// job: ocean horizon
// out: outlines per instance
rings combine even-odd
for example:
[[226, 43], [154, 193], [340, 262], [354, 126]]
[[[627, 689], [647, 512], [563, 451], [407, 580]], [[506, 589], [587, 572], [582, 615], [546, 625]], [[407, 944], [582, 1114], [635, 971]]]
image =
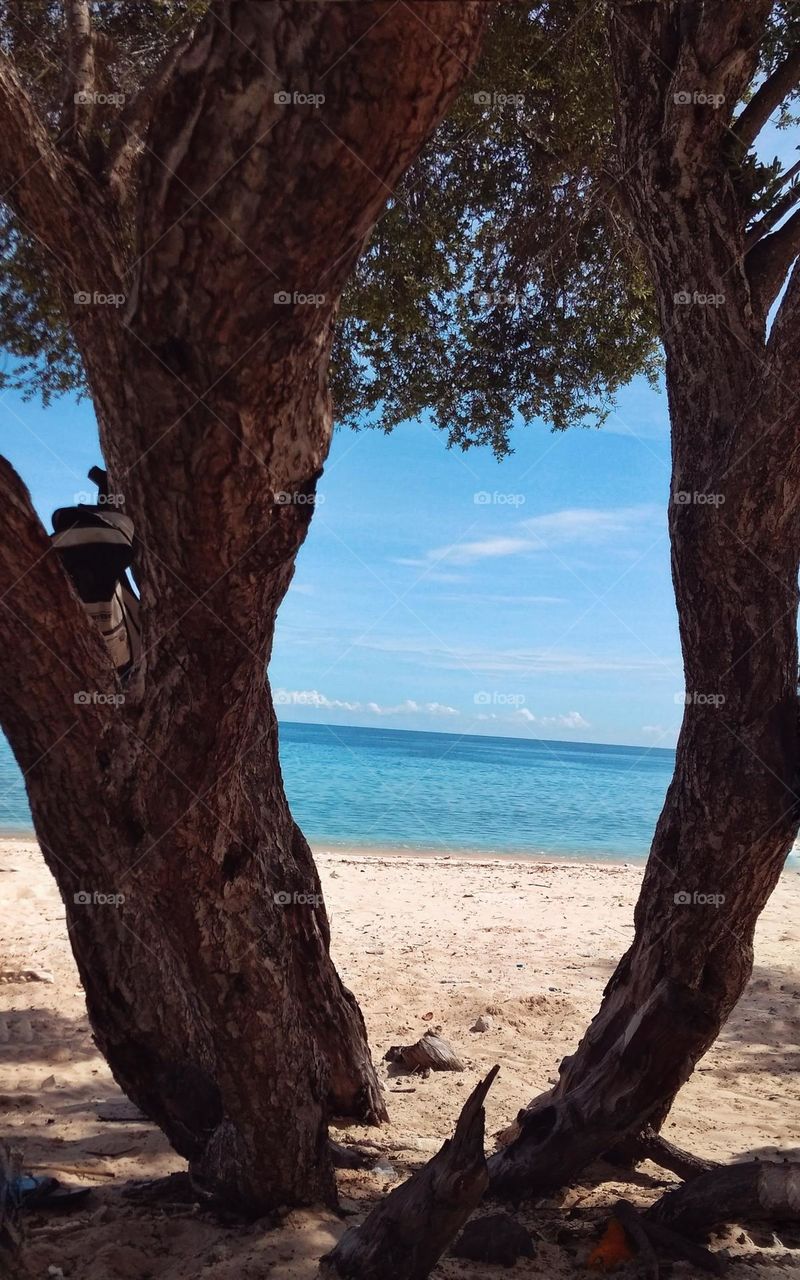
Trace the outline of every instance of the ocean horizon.
[[[280, 728], [281, 765], [292, 813], [316, 850], [381, 849], [391, 851], [540, 856], [555, 855], [589, 859], [645, 859], [675, 764], [673, 749], [450, 733], [281, 721]], [[6, 741], [0, 743], [0, 835], [33, 835], [23, 779]]]

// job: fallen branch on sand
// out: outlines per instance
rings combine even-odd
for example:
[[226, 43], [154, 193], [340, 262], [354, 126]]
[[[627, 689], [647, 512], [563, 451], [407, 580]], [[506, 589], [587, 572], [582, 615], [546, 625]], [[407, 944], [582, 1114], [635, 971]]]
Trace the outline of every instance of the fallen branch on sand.
[[718, 1166], [694, 1177], [666, 1193], [644, 1214], [624, 1199], [617, 1203], [605, 1234], [589, 1258], [587, 1265], [590, 1269], [606, 1270], [635, 1256], [639, 1259], [649, 1280], [660, 1280], [660, 1255], [685, 1260], [701, 1271], [721, 1276], [727, 1268], [727, 1260], [686, 1237], [705, 1234], [711, 1228], [724, 1222], [759, 1221], [777, 1222], [800, 1221], [800, 1164], [786, 1160], [781, 1163], [756, 1161]]
[[651, 1207], [646, 1216], [649, 1221], [691, 1234], [700, 1234], [723, 1222], [756, 1221], [779, 1222], [800, 1221], [800, 1163], [787, 1160], [780, 1162], [754, 1160], [746, 1162], [720, 1166], [666, 1193]]
[[369, 1215], [360, 1227], [348, 1229], [333, 1251], [320, 1260], [320, 1275], [331, 1280], [422, 1280], [430, 1271], [479, 1203], [489, 1184], [484, 1153], [484, 1100], [499, 1069], [496, 1065], [473, 1091], [462, 1109], [452, 1139], [446, 1140], [439, 1152], [413, 1177], [391, 1192]]
[[631, 1168], [645, 1159], [674, 1173], [686, 1182], [720, 1167], [716, 1162], [704, 1159], [675, 1145], [656, 1132], [652, 1127], [648, 1126], [641, 1135], [628, 1139], [606, 1154], [605, 1159], [613, 1164]]

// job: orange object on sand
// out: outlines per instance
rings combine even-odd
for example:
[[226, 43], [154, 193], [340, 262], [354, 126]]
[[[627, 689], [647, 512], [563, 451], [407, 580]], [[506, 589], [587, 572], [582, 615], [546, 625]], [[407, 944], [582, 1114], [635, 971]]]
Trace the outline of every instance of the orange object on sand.
[[616, 1218], [611, 1218], [604, 1234], [597, 1246], [593, 1250], [586, 1261], [586, 1267], [593, 1270], [605, 1272], [613, 1271], [630, 1261], [636, 1256], [629, 1243], [624, 1227]]

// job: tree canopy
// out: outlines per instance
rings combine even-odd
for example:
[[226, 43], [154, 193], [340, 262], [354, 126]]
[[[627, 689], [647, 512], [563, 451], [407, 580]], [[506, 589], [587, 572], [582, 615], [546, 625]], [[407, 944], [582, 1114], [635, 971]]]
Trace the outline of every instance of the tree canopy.
[[[605, 5], [586, 0], [499, 5], [479, 66], [451, 112], [390, 200], [343, 298], [334, 352], [333, 384], [338, 424], [392, 428], [404, 420], [427, 414], [455, 445], [489, 444], [499, 456], [507, 451], [511, 423], [541, 418], [556, 428], [603, 421], [618, 390], [639, 373], [655, 379], [660, 365], [658, 322], [645, 262], [621, 202], [613, 118], [613, 94], [607, 49]], [[44, 397], [83, 388], [83, 367], [41, 247], [8, 208], [0, 216], [0, 344], [9, 355], [0, 385]], [[105, 91], [93, 106], [93, 130], [112, 139], [127, 97], [158, 74], [162, 61], [207, 8], [207, 0], [168, 0], [146, 8], [121, 0], [93, 4], [95, 58]], [[65, 94], [63, 6], [43, 0], [0, 4], [4, 42], [56, 136], [70, 129], [70, 100]], [[749, 208], [756, 238], [775, 225], [800, 196], [794, 170], [758, 161], [744, 131], [726, 156]], [[786, 1], [774, 6], [754, 85], [771, 75], [798, 48], [800, 14]], [[797, 89], [778, 99], [780, 125], [793, 124]]]

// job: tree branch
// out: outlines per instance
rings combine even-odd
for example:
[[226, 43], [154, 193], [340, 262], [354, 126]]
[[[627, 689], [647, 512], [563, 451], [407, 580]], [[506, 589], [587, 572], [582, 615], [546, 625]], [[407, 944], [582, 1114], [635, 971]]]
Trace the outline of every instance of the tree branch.
[[[778, 400], [797, 422], [800, 417], [797, 411], [795, 393], [797, 352], [800, 347], [800, 258], [795, 264], [772, 326], [767, 348], [768, 353], [776, 378]], [[789, 439], [794, 441], [796, 433], [789, 423]]]
[[[232, 362], [218, 320], [195, 304], [224, 266], [228, 316], [235, 316], [237, 335], [245, 336], [276, 321], [284, 332], [320, 330], [329, 324], [338, 296], [372, 226], [400, 178], [446, 110], [478, 52], [480, 36], [493, 6], [470, 0], [360, 0], [344, 5], [278, 0], [268, 6], [253, 0], [215, 0], [160, 98], [142, 168], [140, 242], [145, 253], [139, 273], [137, 329], [151, 336], [164, 327], [163, 283], [169, 277], [176, 302], [169, 340], [203, 348], [207, 359], [227, 370]], [[192, 256], [195, 277], [182, 285], [175, 279], [178, 252]], [[323, 297], [319, 305], [275, 302], [281, 294]], [[164, 232], [180, 223], [180, 242]]]
[[68, 0], [66, 6], [69, 58], [69, 78], [65, 106], [65, 130], [69, 131], [69, 141], [82, 149], [90, 132], [94, 114], [95, 66], [90, 9], [88, 0]]
[[756, 243], [746, 255], [745, 264], [751, 287], [764, 317], [768, 313], [783, 284], [790, 267], [800, 251], [800, 209], [797, 209], [781, 227]]
[[100, 186], [76, 150], [59, 146], [64, 137], [54, 140], [9, 59], [0, 52], [0, 183], [3, 201], [14, 211], [23, 231], [32, 236], [45, 252], [69, 315], [74, 296], [84, 291], [113, 292], [122, 276], [121, 251], [115, 240], [118, 223], [106, 186]]
[[100, 635], [91, 625], [34, 510], [27, 489], [9, 462], [0, 456], [0, 720], [26, 773], [61, 736], [73, 731], [77, 712], [88, 711], [83, 723], [92, 718], [92, 712], [75, 703], [76, 695], [88, 691], [107, 692], [115, 690], [115, 677]]
[[113, 126], [105, 166], [105, 172], [110, 185], [124, 198], [129, 185], [130, 174], [136, 155], [142, 151], [145, 137], [160, 95], [164, 90], [178, 63], [191, 42], [192, 36], [190, 32], [167, 51], [153, 73], [136, 94], [126, 105]]
[[800, 82], [800, 46], [790, 52], [786, 58], [760, 86], [733, 125], [733, 131], [745, 151], [751, 146], [772, 114], [781, 104], [787, 96]]
[[[800, 199], [800, 181], [788, 189], [764, 215], [751, 227], [746, 236], [746, 251], [750, 249], [764, 237], [789, 211]], [[794, 169], [800, 170], [800, 162]]]
[[63, 205], [63, 190], [71, 185], [68, 169], [9, 59], [0, 52], [0, 181], [3, 185], [3, 200], [20, 213], [35, 234], [45, 239], [53, 224], [53, 212]]

